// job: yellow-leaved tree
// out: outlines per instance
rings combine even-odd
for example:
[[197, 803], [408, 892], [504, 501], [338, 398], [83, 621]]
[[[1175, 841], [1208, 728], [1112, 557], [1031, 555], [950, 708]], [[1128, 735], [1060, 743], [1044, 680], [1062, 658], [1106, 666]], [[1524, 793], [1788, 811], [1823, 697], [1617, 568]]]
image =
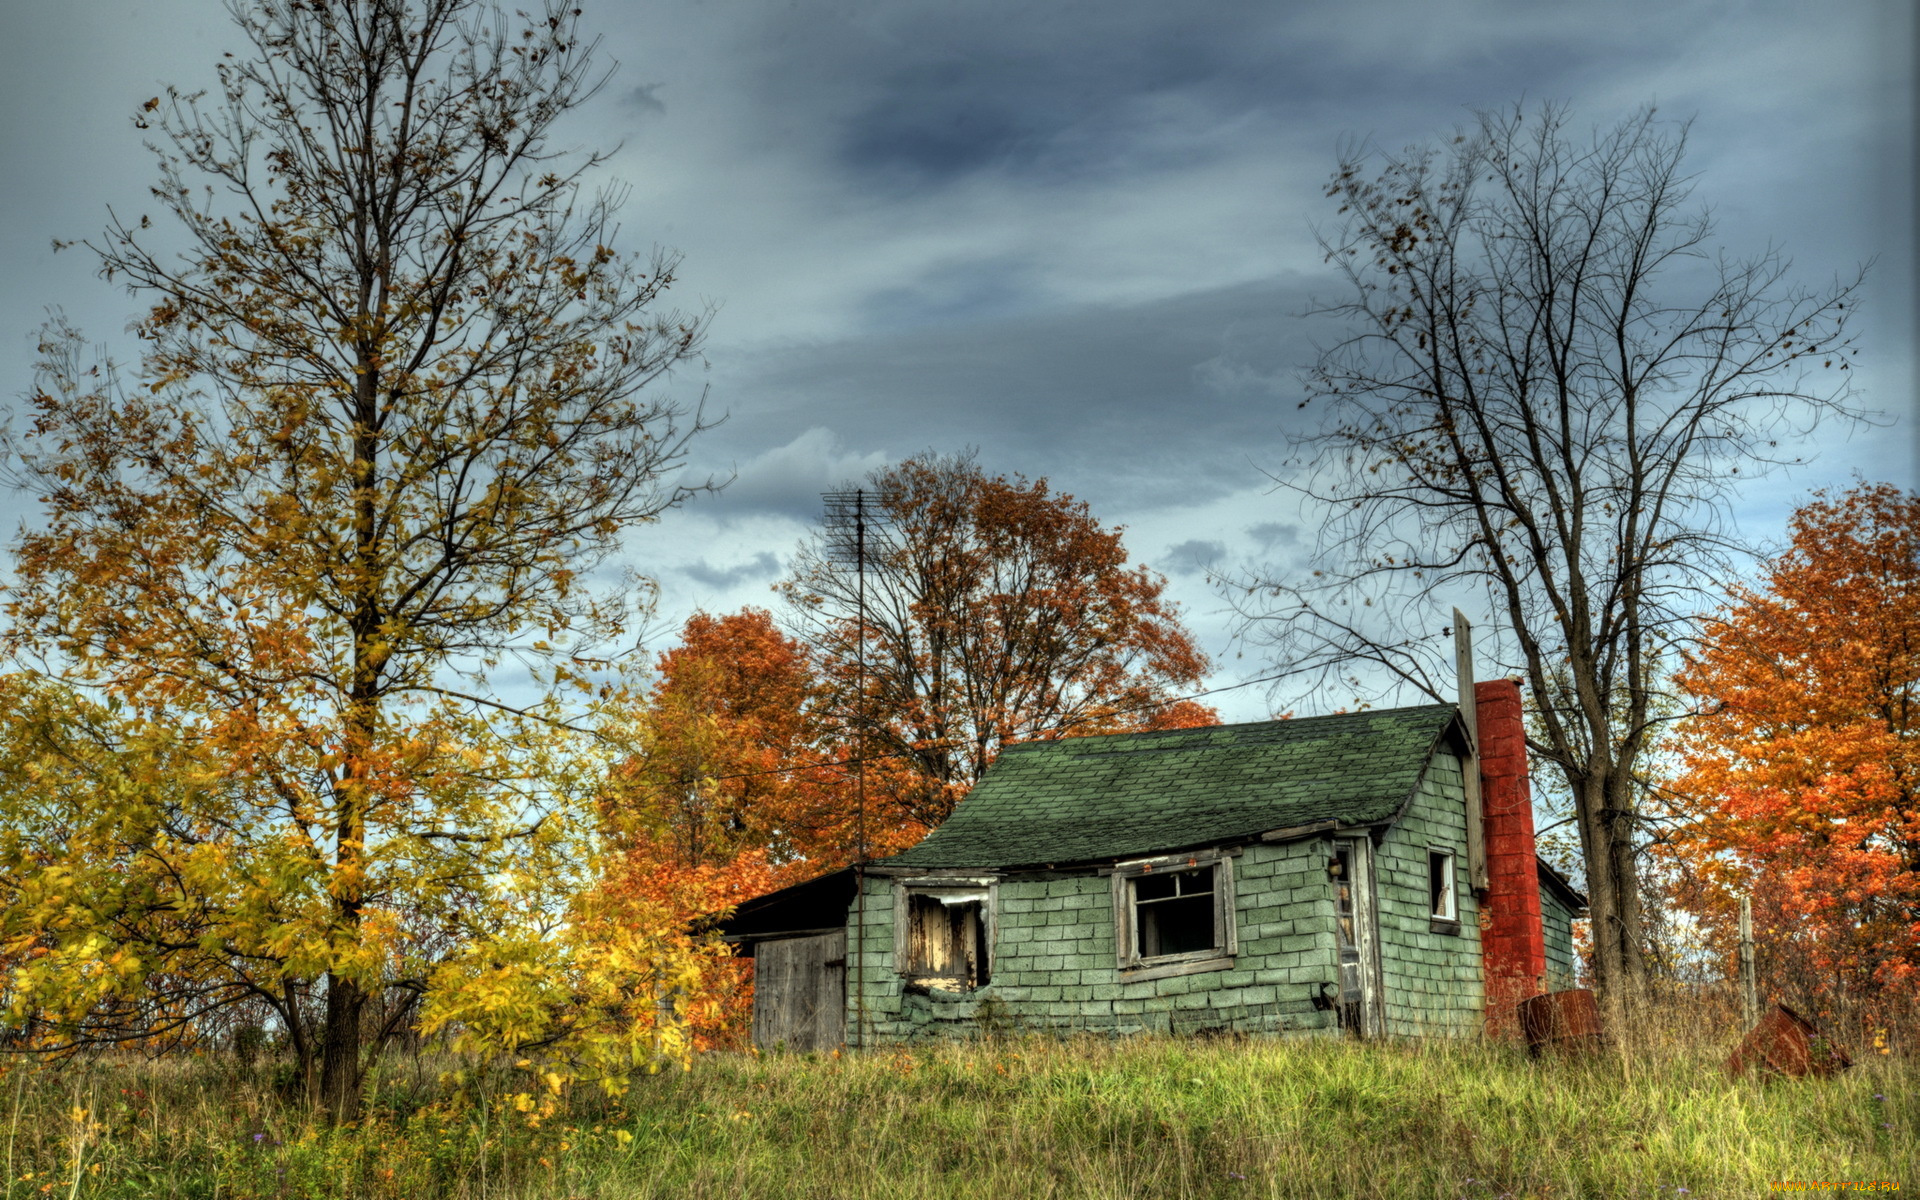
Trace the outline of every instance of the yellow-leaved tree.
[[315, 1094], [338, 1120], [357, 1114], [364, 1071], [388, 1039], [408, 1027], [447, 1028], [481, 1049], [567, 1044], [608, 1075], [673, 1045], [662, 994], [685, 985], [699, 958], [665, 909], [637, 918], [594, 890], [593, 795], [612, 757], [592, 735], [596, 707], [625, 704], [596, 648], [614, 644], [648, 595], [644, 580], [603, 578], [621, 533], [687, 497], [671, 478], [700, 414], [647, 387], [697, 355], [703, 320], [657, 309], [675, 261], [612, 250], [614, 203], [579, 186], [603, 158], [551, 151], [553, 124], [602, 83], [570, 3], [507, 16], [483, 0], [237, 0], [228, 7], [252, 50], [224, 60], [211, 97], [170, 92], [141, 106], [161, 172], [152, 196], [173, 240], [151, 246], [148, 217], [116, 218], [89, 249], [145, 303], [137, 378], [125, 381], [61, 324], [49, 328], [31, 420], [8, 444], [13, 480], [39, 499], [43, 518], [20, 535], [6, 607], [15, 662], [38, 662], [40, 677], [10, 679], [1, 870], [13, 1010], [47, 1050], [175, 1037], [250, 1004], [283, 1029]]

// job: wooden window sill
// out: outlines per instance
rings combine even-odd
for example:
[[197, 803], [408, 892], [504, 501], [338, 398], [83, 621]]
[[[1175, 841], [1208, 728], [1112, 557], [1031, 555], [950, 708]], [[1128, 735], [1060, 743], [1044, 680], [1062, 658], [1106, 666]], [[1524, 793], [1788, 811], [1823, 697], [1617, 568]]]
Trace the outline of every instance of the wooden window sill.
[[1234, 965], [1234, 957], [1229, 954], [1165, 963], [1150, 962], [1118, 969], [1119, 982], [1135, 982], [1218, 971], [1229, 969]]

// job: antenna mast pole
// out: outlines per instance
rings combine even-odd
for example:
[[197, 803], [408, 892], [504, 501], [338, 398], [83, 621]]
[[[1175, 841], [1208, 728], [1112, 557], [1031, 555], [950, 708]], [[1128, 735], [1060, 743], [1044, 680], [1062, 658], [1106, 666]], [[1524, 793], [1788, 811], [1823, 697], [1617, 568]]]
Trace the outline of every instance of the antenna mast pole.
[[866, 519], [864, 509], [864, 489], [855, 489], [855, 508], [858, 629], [856, 647], [856, 676], [857, 682], [855, 720], [856, 736], [856, 799], [857, 807], [856, 830], [857, 861], [864, 866], [867, 858], [865, 766], [865, 676], [864, 653], [867, 618], [864, 579]]
[[[856, 691], [853, 710], [856, 817], [854, 927], [849, 951], [855, 1012], [855, 1045], [865, 1048], [867, 1028], [864, 986], [864, 958], [865, 868], [868, 858], [865, 771], [866, 725], [865, 702], [865, 643], [867, 619], [865, 585], [866, 530], [865, 489], [823, 493], [828, 531], [827, 554], [830, 561], [855, 567], [857, 615], [856, 640]], [[846, 535], [850, 524], [853, 537], [849, 546]]]

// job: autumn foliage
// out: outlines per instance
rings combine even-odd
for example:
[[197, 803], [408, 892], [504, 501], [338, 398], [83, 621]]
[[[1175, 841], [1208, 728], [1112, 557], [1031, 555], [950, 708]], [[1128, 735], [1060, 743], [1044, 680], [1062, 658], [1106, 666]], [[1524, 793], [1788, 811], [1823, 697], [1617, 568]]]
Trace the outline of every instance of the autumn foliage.
[[852, 731], [864, 754], [886, 756], [894, 765], [883, 786], [903, 815], [930, 827], [944, 819], [1007, 743], [1217, 720], [1203, 705], [1161, 710], [1206, 673], [1209, 661], [1178, 620], [1177, 606], [1163, 598], [1165, 579], [1129, 562], [1120, 530], [1103, 526], [1082, 501], [1052, 492], [1046, 481], [986, 474], [971, 456], [924, 455], [875, 473], [865, 484], [870, 501], [864, 628], [856, 574], [824, 536], [803, 548], [792, 575], [781, 586], [816, 653], [837, 723]]
[[1677, 840], [1678, 858], [1721, 947], [1731, 952], [1731, 915], [1743, 890], [1754, 895], [1759, 966], [1771, 992], [1818, 1008], [1851, 999], [1913, 999], [1920, 991], [1920, 495], [1876, 484], [1816, 499], [1792, 518], [1790, 549], [1769, 565], [1756, 588], [1739, 588], [1678, 679], [1702, 710], [1682, 735], [1684, 770], [1672, 783], [1690, 817]]
[[[598, 864], [591, 796], [607, 765], [597, 727], [622, 703], [603, 648], [621, 642], [643, 596], [595, 575], [628, 528], [666, 512], [690, 493], [669, 479], [700, 418], [649, 386], [698, 351], [701, 319], [662, 308], [673, 257], [617, 252], [614, 206], [579, 192], [600, 157], [555, 151], [553, 124], [603, 82], [574, 7], [552, 4], [510, 18], [483, 0], [329, 5], [263, 0], [229, 7], [248, 51], [222, 59], [211, 97], [169, 91], [140, 110], [159, 162], [152, 198], [173, 234], [158, 248], [140, 221], [113, 219], [91, 248], [103, 272], [141, 296], [140, 359], [130, 381], [61, 323], [49, 328], [29, 417], [6, 444], [11, 480], [40, 507], [18, 539], [6, 599], [8, 650], [55, 675], [10, 715], [0, 860], [0, 940], [46, 951], [12, 981], [11, 1012], [49, 1052], [189, 1038], [238, 1013], [281, 1030], [312, 1093], [338, 1119], [355, 1118], [367, 1069], [403, 1030], [437, 1031], [477, 1050], [567, 1055], [565, 1068], [616, 1081], [646, 1056], [685, 1048], [658, 1000], [688, 985], [698, 965], [677, 927], [634, 926], [593, 944]], [[503, 660], [523, 669], [512, 692], [494, 684]]]
[[[807, 646], [781, 632], [768, 611], [751, 608], [720, 616], [698, 612], [685, 623], [680, 644], [661, 654], [641, 724], [641, 751], [617, 771], [608, 809], [622, 838], [646, 838], [677, 862], [695, 868], [729, 861], [746, 852], [758, 853], [782, 878], [812, 874], [853, 861], [858, 852], [851, 749], [827, 710], [828, 697]], [[927, 828], [877, 807], [865, 829], [869, 854], [884, 854], [914, 844]]]

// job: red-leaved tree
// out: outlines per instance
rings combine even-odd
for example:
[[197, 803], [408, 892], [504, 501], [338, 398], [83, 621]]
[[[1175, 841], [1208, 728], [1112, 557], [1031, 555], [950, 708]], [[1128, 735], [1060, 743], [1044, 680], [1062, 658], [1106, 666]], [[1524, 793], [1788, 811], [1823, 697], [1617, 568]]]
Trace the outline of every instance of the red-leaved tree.
[[1188, 701], [1174, 710], [1179, 692], [1196, 686], [1210, 665], [1163, 594], [1165, 579], [1129, 561], [1120, 529], [1104, 526], [1081, 500], [1051, 491], [1046, 481], [988, 475], [969, 455], [917, 457], [874, 473], [866, 482], [872, 521], [867, 537], [863, 633], [860, 578], [823, 535], [802, 549], [792, 575], [781, 584], [832, 694], [832, 715], [866, 757], [885, 756], [882, 805], [929, 828], [945, 818], [1008, 742], [1218, 722], [1211, 710]]
[[1771, 991], [1823, 1009], [1912, 998], [1920, 986], [1920, 496], [1888, 485], [1863, 485], [1835, 498], [1822, 494], [1792, 518], [1790, 548], [1768, 566], [1757, 588], [1734, 588], [1731, 602], [1678, 676], [1701, 710], [1681, 736], [1683, 772], [1672, 784], [1691, 820], [1676, 839], [1676, 852], [1697, 890], [1698, 905], [1730, 952], [1732, 912], [1743, 889], [1754, 895], [1759, 967]]

